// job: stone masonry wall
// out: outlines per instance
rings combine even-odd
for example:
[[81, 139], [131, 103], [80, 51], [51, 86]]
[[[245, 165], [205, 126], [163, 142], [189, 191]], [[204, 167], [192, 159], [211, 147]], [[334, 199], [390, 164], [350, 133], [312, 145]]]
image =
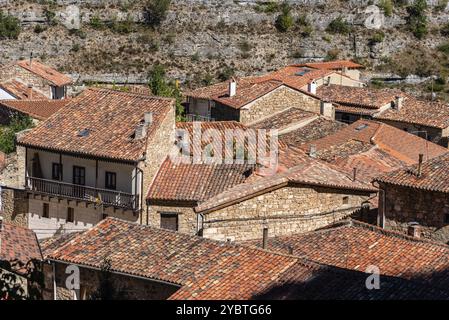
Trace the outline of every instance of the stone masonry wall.
[[[150, 300], [155, 299], [159, 300], [166, 299], [179, 289], [178, 286], [166, 284], [124, 275], [110, 273], [110, 282], [115, 291], [114, 299], [127, 300]], [[90, 299], [92, 294], [98, 290], [101, 277], [101, 271], [94, 270], [80, 267], [80, 290], [79, 295], [80, 299]], [[74, 291], [68, 290], [65, 286], [65, 282], [68, 275], [65, 272], [67, 265], [60, 263], [55, 264], [57, 300], [72, 300], [74, 297]], [[45, 286], [44, 299], [53, 299], [53, 266], [47, 263], [44, 267]]]
[[42, 93], [49, 98], [51, 98], [51, 84], [46, 80], [18, 66], [9, 67], [3, 68], [3, 72], [0, 68], [0, 78], [4, 81], [11, 79], [19, 78], [21, 82], [25, 83], [27, 85], [32, 85], [34, 89], [36, 89]]
[[27, 214], [28, 210], [28, 201], [26, 192], [21, 190], [8, 189], [2, 188], [1, 193], [1, 202], [0, 215], [4, 218], [6, 222], [19, 226], [26, 227], [28, 226]]
[[159, 206], [161, 205], [155, 206], [151, 205], [148, 209], [149, 215], [149, 225], [160, 229], [160, 213], [178, 213], [178, 232], [194, 235], [197, 233], [197, 222], [196, 213], [194, 212], [192, 207], [182, 206]]
[[271, 93], [240, 109], [240, 122], [246, 124], [251, 123], [291, 107], [295, 107], [320, 114], [320, 101], [305, 94], [284, 86], [282, 86]]
[[418, 222], [421, 226], [422, 237], [447, 243], [449, 242], [449, 223], [444, 221], [449, 213], [449, 197], [447, 193], [424, 191], [403, 187], [387, 185], [382, 185], [381, 189], [385, 190], [385, 228], [405, 233], [407, 232], [408, 223], [413, 222]]
[[140, 163], [139, 167], [143, 172], [143, 186], [142, 209], [142, 213], [140, 222], [143, 224], [148, 221], [148, 214], [147, 210], [144, 210], [145, 205], [144, 205], [146, 196], [148, 193], [149, 188], [160, 166], [169, 153], [174, 144], [175, 138], [175, 110], [173, 106], [167, 114], [164, 120], [153, 137], [149, 139], [145, 163]]
[[312, 231], [326, 226], [349, 216], [360, 207], [369, 196], [365, 193], [342, 191], [325, 188], [301, 186], [288, 186], [204, 215], [203, 236], [210, 239], [239, 241], [257, 239], [262, 238], [263, 227], [268, 226], [270, 236], [279, 236]]

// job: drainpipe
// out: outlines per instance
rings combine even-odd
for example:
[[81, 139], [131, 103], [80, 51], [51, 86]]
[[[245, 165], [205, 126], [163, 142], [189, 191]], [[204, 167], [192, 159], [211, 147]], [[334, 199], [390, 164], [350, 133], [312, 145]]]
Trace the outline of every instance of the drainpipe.
[[53, 296], [54, 294], [53, 299], [56, 300], [57, 300], [57, 296], [56, 281], [56, 280], [55, 263], [50, 263], [52, 264], [53, 282]]

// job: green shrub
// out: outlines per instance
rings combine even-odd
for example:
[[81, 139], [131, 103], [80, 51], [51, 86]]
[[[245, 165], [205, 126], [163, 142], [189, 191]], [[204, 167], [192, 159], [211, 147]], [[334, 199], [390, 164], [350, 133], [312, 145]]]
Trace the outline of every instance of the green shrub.
[[442, 44], [437, 47], [437, 50], [449, 56], [449, 43], [447, 42], [443, 44]]
[[347, 34], [351, 32], [351, 27], [340, 15], [339, 17], [330, 22], [331, 23], [327, 26], [326, 31], [327, 31], [334, 34]]
[[249, 52], [250, 50], [251, 52], [252, 46], [248, 41], [244, 40], [244, 41], [239, 42], [238, 46], [241, 51], [245, 53]]
[[37, 24], [36, 26], [35, 24], [34, 31], [34, 32], [38, 34], [43, 32], [47, 29], [46, 28], [39, 24]]
[[277, 18], [275, 22], [275, 26], [279, 32], [286, 32], [293, 27], [294, 23], [294, 19], [292, 15], [291, 14], [291, 9], [290, 5], [286, 2], [283, 2], [281, 6], [281, 12]]
[[147, 0], [144, 6], [144, 11], [146, 19], [146, 23], [150, 26], [155, 27], [160, 25], [165, 19], [171, 3], [171, 0]]
[[44, 14], [46, 18], [47, 24], [51, 26], [53, 26], [57, 24], [56, 17], [56, 13], [49, 9], [50, 8], [45, 8], [44, 10]]
[[326, 57], [325, 56], [325, 61], [328, 61], [337, 60], [340, 54], [340, 50], [336, 49], [332, 49], [328, 51]]
[[427, 26], [427, 18], [426, 14], [427, 4], [426, 0], [416, 0], [411, 6], [407, 7], [407, 11], [409, 15], [407, 18], [407, 22], [410, 30], [415, 36], [416, 38], [421, 39], [428, 33]]
[[103, 22], [98, 15], [94, 15], [90, 20], [89, 24], [93, 29], [100, 30], [104, 29], [104, 25], [105, 26]]
[[267, 14], [271, 14], [279, 11], [279, 5], [277, 2], [271, 1], [270, 2], [264, 3], [257, 3], [255, 7], [255, 11], [258, 12], [266, 13]]
[[375, 45], [375, 44], [383, 42], [385, 36], [384, 32], [380, 31], [378, 31], [374, 33], [369, 40], [369, 44], [371, 45]]
[[392, 15], [393, 11], [393, 4], [391, 0], [382, 0], [379, 2], [379, 6], [384, 12], [385, 16], [391, 17], [390, 16]]
[[2, 128], [0, 134], [0, 150], [7, 154], [15, 151], [15, 134], [26, 129], [33, 127], [33, 123], [32, 119], [28, 116], [20, 114], [15, 114], [12, 118], [9, 126]]
[[234, 76], [235, 75], [235, 71], [232, 67], [228, 66], [225, 66], [218, 74], [217, 76], [220, 81], [224, 81], [228, 80]]
[[0, 39], [17, 39], [20, 33], [21, 29], [20, 25], [20, 21], [16, 18], [10, 15], [6, 15], [1, 12], [0, 10]]
[[299, 17], [298, 18], [296, 23], [299, 29], [300, 33], [303, 37], [307, 37], [311, 35], [313, 31], [313, 27], [308, 18], [306, 15], [302, 15]]

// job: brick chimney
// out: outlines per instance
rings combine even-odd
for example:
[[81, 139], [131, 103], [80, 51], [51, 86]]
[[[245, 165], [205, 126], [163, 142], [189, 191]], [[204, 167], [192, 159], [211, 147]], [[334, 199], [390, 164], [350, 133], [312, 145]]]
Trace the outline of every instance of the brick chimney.
[[408, 227], [407, 234], [415, 238], [420, 238], [421, 236], [421, 228], [419, 224], [420, 223], [414, 222], [410, 222], [408, 225]]
[[335, 118], [335, 108], [331, 102], [323, 100], [322, 102], [321, 100], [320, 112], [323, 116], [334, 120]]
[[30, 85], [28, 85], [28, 99], [33, 99], [33, 87], [30, 83]]

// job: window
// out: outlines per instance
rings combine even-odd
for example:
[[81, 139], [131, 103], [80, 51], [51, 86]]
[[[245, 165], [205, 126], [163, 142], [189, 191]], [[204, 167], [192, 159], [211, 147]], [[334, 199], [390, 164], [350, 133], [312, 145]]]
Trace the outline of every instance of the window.
[[344, 196], [342, 200], [343, 204], [349, 204], [349, 197], [348, 196]]
[[115, 190], [116, 188], [116, 173], [112, 172], [106, 172], [105, 175], [105, 187], [106, 189], [110, 189]]
[[52, 179], [55, 180], [62, 180], [62, 164], [56, 163], [52, 163]]
[[160, 214], [161, 218], [161, 229], [165, 229], [169, 230], [178, 231], [178, 214], [174, 213], [162, 213]]
[[73, 166], [73, 184], [80, 185], [85, 185], [85, 167]]
[[108, 214], [104, 213], [103, 212], [102, 218], [103, 220], [107, 218], [108, 216]]
[[445, 223], [449, 223], [449, 214], [445, 214]]
[[49, 205], [48, 203], [44, 203], [43, 206], [43, 208], [42, 217], [47, 218], [49, 218]]
[[69, 208], [71, 207], [67, 208], [67, 217], [66, 222], [70, 222], [73, 223], [74, 221], [74, 208]]

